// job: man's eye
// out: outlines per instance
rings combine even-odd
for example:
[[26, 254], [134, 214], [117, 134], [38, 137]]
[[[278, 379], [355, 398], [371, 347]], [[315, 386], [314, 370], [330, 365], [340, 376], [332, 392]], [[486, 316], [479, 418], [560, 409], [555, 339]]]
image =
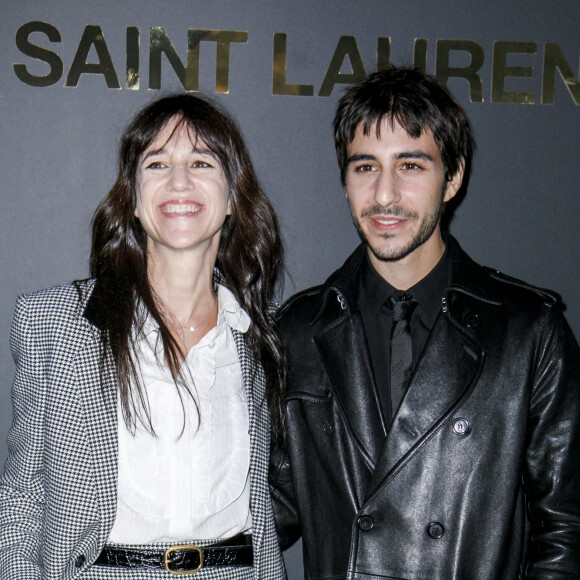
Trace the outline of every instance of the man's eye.
[[360, 165], [355, 168], [355, 172], [362, 173], [376, 171], [376, 169], [374, 165], [368, 164], [363, 164], [361, 165]]
[[421, 168], [421, 166], [416, 163], [412, 162], [407, 162], [403, 164], [403, 169], [408, 170], [412, 170], [410, 171], [416, 170], [420, 170]]

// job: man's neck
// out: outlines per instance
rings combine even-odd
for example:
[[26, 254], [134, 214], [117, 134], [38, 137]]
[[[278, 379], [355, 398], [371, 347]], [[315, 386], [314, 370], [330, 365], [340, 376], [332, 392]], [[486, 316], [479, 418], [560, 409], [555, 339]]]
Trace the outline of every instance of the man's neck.
[[369, 258], [376, 271], [392, 286], [398, 290], [405, 291], [412, 287], [428, 275], [438, 263], [442, 256], [445, 250], [445, 244], [438, 230], [425, 243], [411, 253], [400, 260], [390, 261], [385, 261], [378, 258], [369, 250]]

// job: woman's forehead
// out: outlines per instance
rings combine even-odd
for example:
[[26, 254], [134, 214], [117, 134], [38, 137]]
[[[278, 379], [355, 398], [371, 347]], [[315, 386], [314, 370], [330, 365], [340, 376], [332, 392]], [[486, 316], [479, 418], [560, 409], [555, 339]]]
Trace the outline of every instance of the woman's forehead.
[[181, 116], [174, 116], [167, 121], [147, 148], [147, 150], [159, 150], [164, 148], [169, 142], [185, 139], [190, 141], [194, 148], [198, 148], [203, 141], [197, 137], [195, 129]]

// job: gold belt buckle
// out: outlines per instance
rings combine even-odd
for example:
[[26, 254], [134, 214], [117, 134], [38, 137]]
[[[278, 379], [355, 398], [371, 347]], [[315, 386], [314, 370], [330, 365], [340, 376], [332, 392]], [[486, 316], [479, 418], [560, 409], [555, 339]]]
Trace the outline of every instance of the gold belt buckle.
[[[165, 552], [164, 557], [164, 562], [165, 568], [170, 574], [175, 575], [192, 575], [196, 573], [202, 569], [203, 565], [203, 553], [201, 548], [193, 544], [186, 545], [177, 545], [170, 548]], [[199, 554], [200, 561], [199, 565], [196, 569], [183, 571], [174, 571], [169, 568], [170, 561], [169, 557], [171, 553], [179, 550], [197, 550]]]

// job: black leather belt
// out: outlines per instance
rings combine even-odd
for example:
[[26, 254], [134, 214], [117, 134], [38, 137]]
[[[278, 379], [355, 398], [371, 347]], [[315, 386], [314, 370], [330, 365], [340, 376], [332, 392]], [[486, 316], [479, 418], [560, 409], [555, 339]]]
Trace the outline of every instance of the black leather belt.
[[203, 568], [221, 566], [251, 566], [253, 562], [252, 536], [248, 534], [238, 534], [237, 536], [209, 546], [199, 547], [193, 544], [187, 544], [175, 545], [166, 550], [145, 547], [140, 549], [105, 546], [94, 565], [128, 568], [149, 568], [164, 569], [175, 575], [181, 575], [194, 574]]

